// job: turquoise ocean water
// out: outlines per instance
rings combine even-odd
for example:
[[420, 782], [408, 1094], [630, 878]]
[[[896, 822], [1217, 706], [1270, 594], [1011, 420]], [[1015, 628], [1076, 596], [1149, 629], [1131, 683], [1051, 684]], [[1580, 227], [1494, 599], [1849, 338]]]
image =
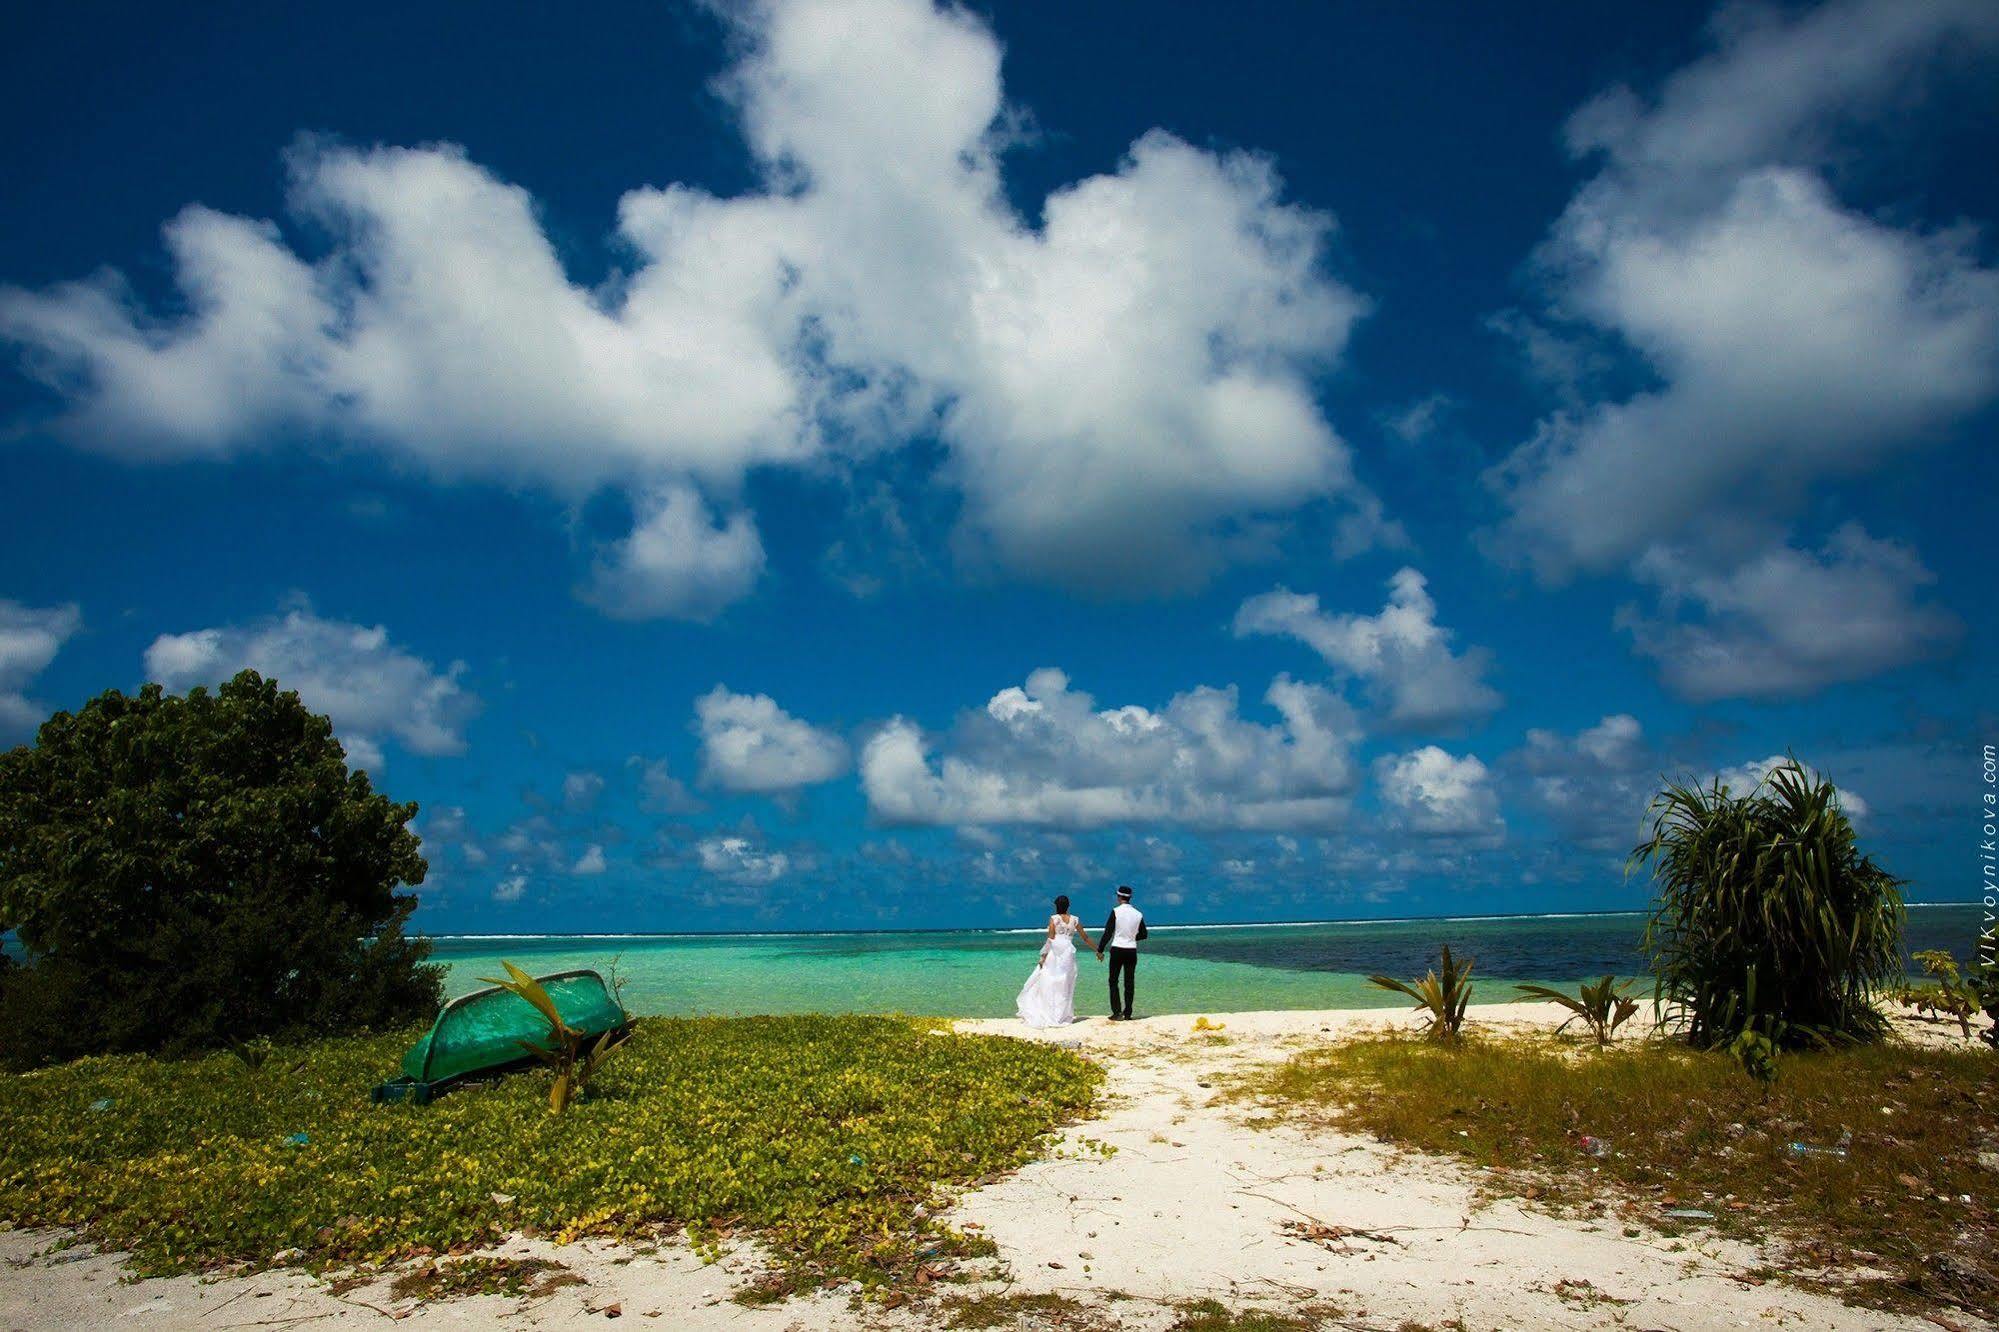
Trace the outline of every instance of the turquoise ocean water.
[[[988, 931], [741, 935], [439, 936], [435, 956], [449, 967], [448, 994], [478, 988], [480, 977], [496, 975], [503, 957], [537, 974], [592, 966], [623, 981], [625, 1002], [634, 1012], [669, 1015], [813, 1012], [902, 1013], [947, 1016], [1008, 1016], [1039, 947], [1038, 931]], [[1516, 981], [1567, 984], [1608, 973], [1637, 975], [1642, 916], [1622, 914], [1153, 928], [1139, 967], [1137, 1008], [1142, 1014], [1396, 1006], [1408, 1002], [1366, 984], [1368, 973], [1418, 976], [1432, 964], [1439, 943], [1476, 959], [1476, 1002], [1509, 1001]], [[1982, 908], [1970, 904], [1910, 908], [1908, 951], [1946, 946], [1962, 960], [1971, 957], [1982, 922]], [[1107, 1013], [1103, 967], [1087, 954], [1081, 958], [1076, 1010], [1083, 1015]]]

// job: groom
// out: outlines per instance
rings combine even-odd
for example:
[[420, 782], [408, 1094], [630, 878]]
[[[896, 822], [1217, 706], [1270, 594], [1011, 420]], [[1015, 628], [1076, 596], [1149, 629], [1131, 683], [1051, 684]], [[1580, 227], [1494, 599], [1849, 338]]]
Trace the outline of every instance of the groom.
[[[1148, 936], [1143, 914], [1132, 904], [1132, 888], [1121, 884], [1117, 889], [1117, 901], [1098, 938], [1097, 955], [1101, 960], [1107, 947], [1110, 955], [1109, 986], [1111, 1010], [1110, 1021], [1131, 1020], [1133, 1016], [1133, 995], [1139, 942]], [[1123, 977], [1122, 1004], [1120, 1008], [1119, 975]]]

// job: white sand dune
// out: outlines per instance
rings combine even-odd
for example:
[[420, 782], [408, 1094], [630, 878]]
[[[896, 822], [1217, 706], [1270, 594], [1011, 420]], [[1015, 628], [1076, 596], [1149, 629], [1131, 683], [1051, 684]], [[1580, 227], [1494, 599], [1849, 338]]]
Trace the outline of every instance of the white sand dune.
[[[1479, 1329], [1887, 1329], [1934, 1332], [1939, 1323], [1862, 1310], [1748, 1275], [1769, 1259], [1750, 1246], [1687, 1235], [1675, 1240], [1619, 1221], [1555, 1219], [1504, 1201], [1481, 1205], [1471, 1170], [1360, 1138], [1280, 1123], [1257, 1125], [1256, 1107], [1222, 1096], [1223, 1079], [1316, 1042], [1414, 1022], [1398, 1010], [1213, 1014], [1220, 1036], [1196, 1034], [1193, 1014], [1114, 1025], [1095, 1018], [1055, 1032], [1029, 1032], [1013, 1021], [967, 1020], [958, 1029], [1069, 1043], [1107, 1067], [1109, 1088], [1100, 1115], [1063, 1132], [1052, 1155], [960, 1200], [950, 1218], [995, 1240], [1011, 1281], [956, 1290], [1063, 1294], [1087, 1306], [1081, 1322], [1026, 1318], [1018, 1326], [1165, 1329], [1177, 1318], [1174, 1302], [1206, 1296], [1233, 1307], [1338, 1310], [1336, 1327], [1390, 1331], [1406, 1325]], [[375, 1327], [602, 1327], [613, 1310], [645, 1327], [785, 1332], [943, 1326], [936, 1309], [855, 1309], [839, 1291], [748, 1309], [728, 1299], [760, 1266], [750, 1245], [709, 1266], [679, 1244], [642, 1256], [616, 1244], [513, 1242], [503, 1252], [557, 1257], [586, 1281], [536, 1302], [484, 1297], [423, 1305], [393, 1299], [385, 1282], [338, 1295], [306, 1276], [279, 1272], [201, 1282], [189, 1277], [128, 1283], [115, 1256], [49, 1249], [56, 1235], [0, 1232], [0, 1329]], [[1475, 1023], [1547, 1030], [1561, 1015], [1547, 1004], [1502, 1004], [1473, 1009]], [[1919, 1040], [1948, 1041], [1938, 1028], [1903, 1024]], [[1957, 1316], [1967, 1330], [1992, 1327]]]

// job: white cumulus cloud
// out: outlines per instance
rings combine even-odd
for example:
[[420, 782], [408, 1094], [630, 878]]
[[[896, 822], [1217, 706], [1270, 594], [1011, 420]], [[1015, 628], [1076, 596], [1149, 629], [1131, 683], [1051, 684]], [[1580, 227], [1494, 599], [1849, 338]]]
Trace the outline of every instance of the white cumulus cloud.
[[850, 761], [848, 745], [838, 736], [786, 713], [769, 695], [737, 694], [719, 685], [695, 701], [695, 728], [700, 741], [703, 780], [728, 790], [740, 792], [779, 793], [832, 780], [847, 771]]
[[[1794, 761], [1786, 755], [1772, 755], [1721, 770], [1708, 776], [1700, 785], [1707, 788], [1719, 785], [1736, 797], [1746, 797], [1765, 783], [1773, 771]], [[1867, 802], [1858, 792], [1837, 787], [1837, 803], [1852, 819], [1859, 820], [1867, 817], [1869, 810]], [[1808, 765], [1802, 765], [1808, 780], [1821, 780], [1826, 776]]]
[[913, 722], [897, 717], [879, 730], [864, 747], [859, 768], [873, 816], [889, 824], [1033, 824], [1075, 828], [1154, 820], [1224, 828], [1264, 829], [1334, 827], [1344, 818], [1357, 777], [1351, 751], [1359, 733], [1351, 708], [1326, 689], [1278, 677], [1264, 697], [1282, 720], [1272, 725], [1242, 718], [1235, 690], [1200, 687], [1178, 695], [1157, 711], [1134, 705], [1100, 709], [1091, 695], [1072, 689], [1062, 671], [1044, 668], [960, 720], [942, 757], [933, 761], [933, 743]]
[[1233, 620], [1236, 635], [1275, 634], [1296, 638], [1317, 652], [1342, 675], [1361, 680], [1382, 700], [1389, 721], [1400, 726], [1421, 727], [1452, 724], [1488, 714], [1500, 705], [1502, 697], [1483, 680], [1491, 655], [1481, 648], [1455, 654], [1451, 648], [1452, 632], [1436, 624], [1436, 607], [1421, 573], [1406, 566], [1391, 578], [1389, 603], [1375, 616], [1322, 612], [1318, 597], [1281, 588], [1246, 600]]
[[1497, 794], [1490, 786], [1487, 766], [1474, 755], [1455, 756], [1432, 744], [1402, 754], [1382, 756], [1375, 764], [1377, 785], [1392, 821], [1408, 831], [1425, 835], [1494, 837], [1504, 832]]
[[672, 773], [668, 759], [649, 759], [635, 754], [627, 760], [627, 767], [637, 771], [640, 805], [646, 812], [677, 815], [698, 811], [702, 806], [681, 780]]
[[606, 782], [602, 775], [593, 771], [579, 770], [566, 773], [563, 784], [563, 801], [565, 806], [573, 811], [584, 812], [592, 808], [604, 789]]
[[0, 740], [27, 737], [46, 716], [48, 711], [25, 694], [30, 683], [51, 663], [65, 642], [80, 629], [82, 621], [79, 608], [73, 604], [39, 608], [0, 598]]
[[1526, 744], [1514, 760], [1526, 775], [1521, 787], [1529, 803], [1547, 816], [1560, 837], [1594, 851], [1624, 853], [1640, 840], [1643, 813], [1661, 784], [1664, 764], [1653, 752], [1637, 719], [1629, 714], [1612, 714], [1571, 736], [1550, 729], [1532, 728], [1526, 734]]
[[600, 551], [582, 595], [605, 612], [620, 619], [648, 619], [666, 617], [705, 621], [749, 594], [765, 566], [765, 550], [749, 512], [738, 508], [717, 523], [699, 493], [689, 485], [674, 485], [649, 495], [639, 504], [637, 520], [628, 534]]
[[325, 619], [307, 610], [294, 610], [279, 617], [248, 623], [159, 636], [144, 653], [147, 676], [174, 690], [219, 683], [248, 668], [298, 693], [306, 706], [329, 716], [355, 767], [381, 763], [380, 740], [392, 737], [411, 752], [427, 755], [458, 754], [465, 748], [463, 727], [478, 708], [478, 699], [459, 682], [465, 666], [459, 661], [442, 670], [390, 642], [386, 628]]
[[768, 885], [785, 876], [791, 865], [788, 853], [765, 849], [749, 839], [738, 834], [706, 838], [698, 843], [697, 852], [702, 869], [711, 875], [743, 887]]

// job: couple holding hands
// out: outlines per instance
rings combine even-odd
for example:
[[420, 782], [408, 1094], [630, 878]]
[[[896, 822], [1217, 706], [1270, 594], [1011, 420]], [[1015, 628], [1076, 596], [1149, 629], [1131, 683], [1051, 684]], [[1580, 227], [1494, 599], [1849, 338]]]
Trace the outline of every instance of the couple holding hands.
[[1085, 948], [1093, 947], [1100, 961], [1108, 950], [1110, 961], [1109, 983], [1112, 1021], [1131, 1020], [1139, 942], [1148, 936], [1143, 913], [1132, 904], [1132, 888], [1119, 885], [1116, 903], [1094, 945], [1077, 917], [1071, 914], [1067, 895], [1056, 897], [1037, 965], [1018, 995], [1017, 1014], [1029, 1027], [1052, 1027], [1075, 1022], [1074, 993], [1077, 974], [1076, 939], [1080, 938]]

